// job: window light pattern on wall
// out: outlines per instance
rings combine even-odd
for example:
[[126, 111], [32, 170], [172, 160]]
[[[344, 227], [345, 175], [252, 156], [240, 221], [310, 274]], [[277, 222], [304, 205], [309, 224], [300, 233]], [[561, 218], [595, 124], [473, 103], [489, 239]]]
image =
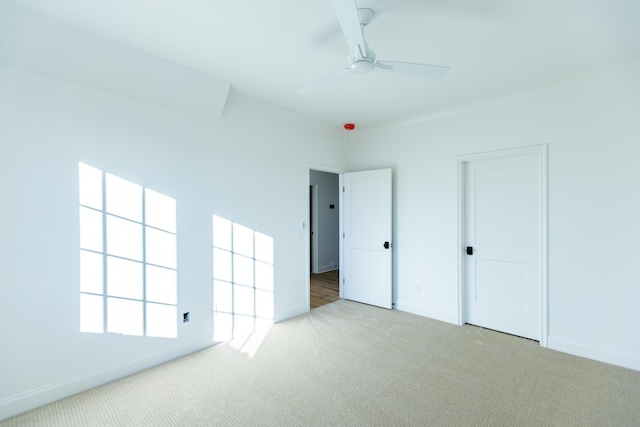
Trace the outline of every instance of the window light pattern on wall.
[[273, 324], [274, 312], [274, 249], [273, 238], [218, 216], [213, 216], [213, 268], [214, 340], [223, 341], [250, 334], [259, 329], [266, 328]]
[[176, 200], [83, 163], [79, 163], [80, 242], [80, 331], [90, 333], [113, 333], [126, 335], [173, 338], [177, 337], [177, 269]]

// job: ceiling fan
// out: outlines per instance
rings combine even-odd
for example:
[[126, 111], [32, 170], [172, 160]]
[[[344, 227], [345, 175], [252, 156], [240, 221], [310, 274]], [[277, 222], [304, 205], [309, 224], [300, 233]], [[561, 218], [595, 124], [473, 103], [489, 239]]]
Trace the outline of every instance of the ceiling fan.
[[317, 89], [349, 73], [362, 74], [375, 70], [421, 77], [440, 79], [446, 76], [451, 67], [424, 64], [377, 60], [374, 51], [369, 48], [364, 38], [364, 29], [371, 21], [374, 15], [373, 10], [366, 8], [357, 9], [356, 0], [332, 0], [332, 4], [336, 14], [349, 49], [348, 62], [349, 66], [296, 91], [300, 94], [305, 94]]

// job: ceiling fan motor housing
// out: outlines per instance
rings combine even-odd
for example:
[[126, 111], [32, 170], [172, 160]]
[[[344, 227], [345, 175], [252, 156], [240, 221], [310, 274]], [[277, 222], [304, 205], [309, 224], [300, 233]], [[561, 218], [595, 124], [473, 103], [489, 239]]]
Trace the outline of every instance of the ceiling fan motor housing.
[[357, 60], [359, 61], [355, 61], [350, 65], [349, 70], [354, 73], [357, 74], [364, 74], [369, 72], [372, 71], [375, 67], [374, 63], [367, 60]]
[[375, 68], [375, 64], [376, 58], [375, 52], [367, 47], [365, 56], [361, 55], [360, 49], [356, 48], [356, 55], [350, 55], [348, 58], [349, 64], [349, 70], [356, 74], [363, 74], [367, 73], [371, 71]]

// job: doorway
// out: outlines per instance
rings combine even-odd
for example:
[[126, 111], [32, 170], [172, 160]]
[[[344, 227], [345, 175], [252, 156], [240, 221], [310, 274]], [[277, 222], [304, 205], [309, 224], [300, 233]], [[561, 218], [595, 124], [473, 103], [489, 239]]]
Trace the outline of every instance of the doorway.
[[459, 311], [459, 324], [468, 323], [540, 341], [542, 346], [546, 346], [546, 300], [546, 145], [463, 156], [459, 158], [459, 223], [460, 231], [459, 252], [460, 256]]
[[309, 307], [313, 309], [337, 301], [340, 297], [340, 287], [339, 282], [340, 270], [340, 177], [338, 173], [310, 169], [309, 178]]

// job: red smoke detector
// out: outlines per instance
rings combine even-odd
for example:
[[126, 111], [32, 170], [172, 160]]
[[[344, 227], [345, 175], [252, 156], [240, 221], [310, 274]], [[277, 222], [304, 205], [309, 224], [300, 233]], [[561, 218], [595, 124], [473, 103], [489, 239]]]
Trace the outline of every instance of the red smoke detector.
[[350, 123], [346, 123], [345, 125], [344, 123], [344, 129], [350, 131], [355, 129], [355, 124]]

